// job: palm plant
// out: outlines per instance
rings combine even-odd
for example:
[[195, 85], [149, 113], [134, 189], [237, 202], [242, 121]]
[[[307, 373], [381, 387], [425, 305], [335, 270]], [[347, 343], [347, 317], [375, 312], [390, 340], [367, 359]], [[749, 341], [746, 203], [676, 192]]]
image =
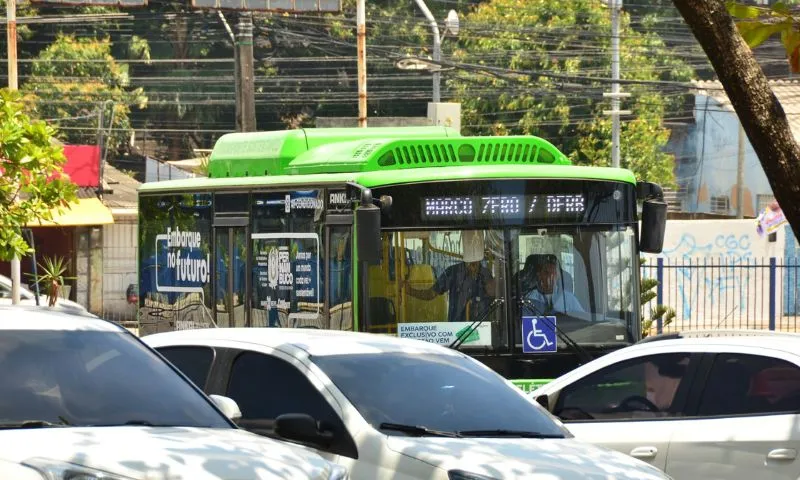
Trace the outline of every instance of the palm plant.
[[69, 266], [69, 261], [65, 261], [62, 256], [50, 257], [45, 256], [38, 266], [40, 270], [33, 280], [46, 290], [48, 298], [48, 306], [53, 307], [55, 305], [61, 289], [66, 281], [76, 278], [64, 276]]

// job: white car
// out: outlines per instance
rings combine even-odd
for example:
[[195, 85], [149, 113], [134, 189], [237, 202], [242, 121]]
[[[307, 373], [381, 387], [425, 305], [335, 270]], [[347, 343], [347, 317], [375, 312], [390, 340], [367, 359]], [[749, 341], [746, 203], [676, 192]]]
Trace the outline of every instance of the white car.
[[[83, 306], [67, 299], [57, 298], [56, 305], [51, 309], [64, 311], [68, 313], [78, 313], [89, 316], [94, 316]], [[0, 274], [0, 305], [12, 305], [12, 297], [11, 293], [12, 283], [11, 279]], [[20, 305], [32, 306], [36, 306], [36, 300], [33, 292], [21, 286], [20, 287]], [[39, 306], [47, 308], [49, 297], [44, 294], [40, 294], [39, 299]]]
[[657, 469], [624, 455], [574, 440], [560, 422], [486, 366], [462, 353], [435, 344], [375, 334], [303, 329], [258, 328], [188, 330], [155, 334], [142, 338], [210, 394], [223, 394], [237, 401], [243, 412], [238, 425], [257, 433], [314, 447], [326, 458], [346, 467], [354, 480], [391, 480], [620, 479], [668, 479]]
[[562, 419], [576, 438], [619, 451], [650, 463], [678, 480], [711, 479], [742, 480], [798, 480], [800, 472], [800, 335], [752, 331], [713, 331], [666, 335], [655, 337], [595, 359], [528, 394]]
[[309, 449], [252, 434], [238, 428], [227, 415], [235, 419], [240, 411], [231, 399], [216, 396], [213, 401], [168, 362], [122, 327], [104, 320], [32, 307], [0, 307], [0, 469], [0, 478], [19, 480], [126, 480], [163, 479], [294, 480], [298, 479], [341, 480], [348, 478], [346, 469], [327, 461]]

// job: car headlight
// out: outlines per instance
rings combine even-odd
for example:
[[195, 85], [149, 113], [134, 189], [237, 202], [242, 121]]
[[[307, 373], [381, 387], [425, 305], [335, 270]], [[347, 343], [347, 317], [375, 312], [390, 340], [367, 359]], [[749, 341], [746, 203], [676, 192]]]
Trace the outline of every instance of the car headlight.
[[349, 480], [349, 474], [348, 470], [344, 467], [339, 465], [333, 465], [332, 471], [328, 478], [331, 480]]
[[449, 480], [497, 480], [495, 478], [480, 474], [472, 473], [461, 470], [448, 470], [448, 476]]
[[45, 480], [135, 480], [130, 477], [115, 474], [67, 462], [37, 457], [22, 462], [22, 464], [39, 472]]

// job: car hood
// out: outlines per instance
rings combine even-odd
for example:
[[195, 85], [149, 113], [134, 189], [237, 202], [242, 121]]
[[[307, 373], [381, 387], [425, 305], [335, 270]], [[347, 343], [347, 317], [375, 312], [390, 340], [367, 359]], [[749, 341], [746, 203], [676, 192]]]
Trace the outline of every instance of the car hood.
[[469, 439], [431, 437], [410, 437], [388, 436], [388, 447], [394, 451], [446, 470], [461, 470], [465, 472], [483, 475], [499, 480], [519, 479], [534, 480], [600, 479], [605, 480], [642, 479], [661, 480], [670, 478], [657, 468], [623, 454], [570, 439], [479, 438]]
[[234, 479], [328, 479], [334, 467], [320, 456], [305, 448], [273, 440], [240, 430], [179, 427], [150, 427], [126, 426], [122, 427], [50, 428], [0, 431], [0, 459], [21, 463], [36, 457], [75, 464], [135, 479], [185, 479], [189, 480]]

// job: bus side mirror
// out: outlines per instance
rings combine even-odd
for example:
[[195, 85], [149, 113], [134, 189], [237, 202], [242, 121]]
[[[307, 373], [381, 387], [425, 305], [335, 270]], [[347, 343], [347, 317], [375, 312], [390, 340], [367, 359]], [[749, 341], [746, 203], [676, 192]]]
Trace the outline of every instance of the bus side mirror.
[[372, 195], [370, 189], [366, 189], [362, 191], [360, 206], [356, 208], [355, 214], [356, 218], [357, 252], [359, 260], [372, 264], [378, 264], [381, 260], [381, 208], [375, 205], [372, 199]]
[[637, 197], [643, 200], [641, 219], [641, 227], [639, 243], [639, 251], [647, 253], [661, 253], [664, 241], [668, 206], [664, 199], [663, 191], [660, 185], [650, 182], [638, 182], [636, 186], [636, 193]]
[[641, 225], [640, 240], [639, 244], [640, 251], [648, 253], [661, 253], [663, 246], [665, 235], [667, 212], [667, 203], [660, 199], [651, 199], [643, 201]]

